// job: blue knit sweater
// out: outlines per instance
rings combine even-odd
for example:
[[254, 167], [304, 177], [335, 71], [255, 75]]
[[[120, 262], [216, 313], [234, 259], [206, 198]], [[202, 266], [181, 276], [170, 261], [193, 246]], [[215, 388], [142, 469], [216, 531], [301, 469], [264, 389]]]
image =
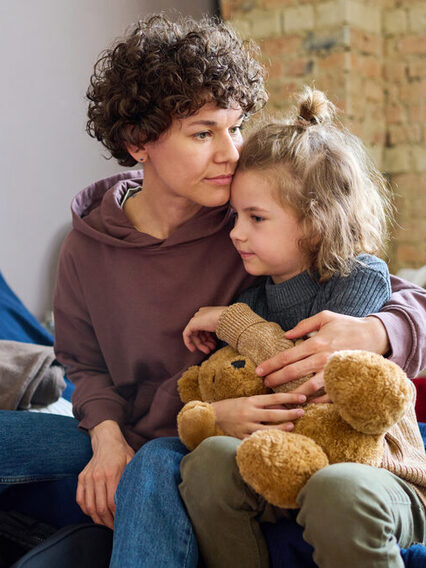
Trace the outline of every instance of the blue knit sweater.
[[375, 256], [364, 254], [358, 256], [351, 273], [345, 277], [338, 275], [334, 276], [326, 282], [320, 283], [318, 277], [305, 271], [291, 279], [275, 285], [269, 277], [260, 284], [243, 292], [237, 300], [248, 304], [255, 312], [266, 320], [278, 323], [285, 331], [295, 326], [298, 322], [323, 310], [327, 310], [352, 316], [361, 317], [378, 311], [391, 298], [391, 289], [389, 272], [385, 262]]

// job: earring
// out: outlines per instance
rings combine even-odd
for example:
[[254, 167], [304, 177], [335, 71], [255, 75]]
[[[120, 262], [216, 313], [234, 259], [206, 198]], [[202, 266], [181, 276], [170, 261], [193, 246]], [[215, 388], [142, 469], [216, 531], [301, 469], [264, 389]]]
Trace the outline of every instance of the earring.
[[139, 162], [143, 163], [144, 162], [144, 158], [141, 158], [140, 157]]

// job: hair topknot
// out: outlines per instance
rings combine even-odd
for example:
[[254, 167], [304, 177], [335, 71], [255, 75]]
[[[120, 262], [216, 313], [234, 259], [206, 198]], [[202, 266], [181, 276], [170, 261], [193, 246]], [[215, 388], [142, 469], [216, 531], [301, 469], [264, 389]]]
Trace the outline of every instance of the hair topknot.
[[297, 99], [298, 108], [296, 121], [303, 122], [305, 126], [325, 123], [334, 121], [336, 114], [336, 107], [332, 102], [328, 100], [325, 94], [321, 91], [306, 86]]
[[174, 118], [182, 118], [195, 114], [206, 102], [215, 102], [221, 109], [239, 105], [245, 116], [263, 107], [267, 99], [263, 80], [264, 70], [255, 57], [256, 47], [249, 42], [243, 42], [226, 23], [212, 18], [204, 18], [198, 22], [189, 17], [182, 17], [174, 23], [161, 14], [140, 21], [132, 27], [126, 36], [104, 52], [96, 63], [87, 93], [89, 101], [87, 131], [91, 136], [100, 140], [121, 165], [132, 166], [137, 162], [127, 153], [126, 144], [140, 146], [147, 142], [153, 142], [170, 127]]

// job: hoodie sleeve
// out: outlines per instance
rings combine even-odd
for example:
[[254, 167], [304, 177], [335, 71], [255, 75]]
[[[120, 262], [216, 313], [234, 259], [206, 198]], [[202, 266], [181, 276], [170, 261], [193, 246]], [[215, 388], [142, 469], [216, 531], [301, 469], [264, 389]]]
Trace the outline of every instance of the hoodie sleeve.
[[383, 324], [387, 332], [391, 348], [389, 358], [404, 369], [409, 377], [415, 377], [419, 371], [426, 367], [426, 290], [399, 278], [391, 275], [392, 297], [379, 312], [374, 314]]
[[67, 252], [65, 243], [60, 256], [54, 302], [55, 330], [55, 340], [54, 347], [57, 360], [66, 367], [67, 375], [76, 387], [72, 399], [74, 416], [80, 421], [79, 427], [89, 430], [104, 420], [114, 420], [121, 426], [124, 421], [128, 402], [118, 393], [112, 381], [99, 346], [84, 299], [84, 293], [81, 286], [72, 256]]

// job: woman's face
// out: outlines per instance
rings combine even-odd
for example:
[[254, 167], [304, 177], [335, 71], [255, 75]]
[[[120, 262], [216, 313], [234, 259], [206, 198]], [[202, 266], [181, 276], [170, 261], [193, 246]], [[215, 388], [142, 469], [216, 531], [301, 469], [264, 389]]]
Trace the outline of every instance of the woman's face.
[[156, 142], [148, 143], [133, 156], [144, 159], [144, 188], [171, 198], [181, 198], [191, 203], [209, 207], [223, 205], [229, 200], [231, 182], [237, 163], [242, 142], [241, 127], [243, 116], [240, 107], [225, 109], [219, 108], [213, 103], [207, 103], [197, 113], [187, 118], [174, 120], [170, 128]]

